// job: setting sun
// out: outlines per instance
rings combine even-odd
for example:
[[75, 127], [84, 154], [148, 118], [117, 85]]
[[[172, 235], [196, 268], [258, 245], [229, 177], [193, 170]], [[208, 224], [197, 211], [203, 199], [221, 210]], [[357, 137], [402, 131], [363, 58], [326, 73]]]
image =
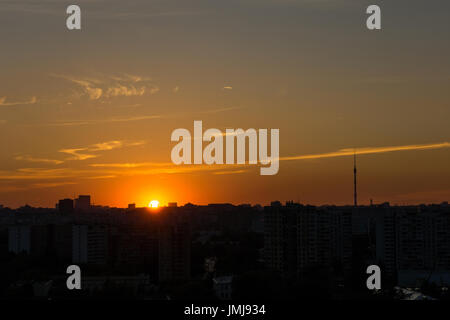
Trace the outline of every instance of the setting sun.
[[148, 206], [151, 208], [158, 208], [159, 204], [159, 201], [155, 200], [154, 200], [150, 201], [150, 202]]

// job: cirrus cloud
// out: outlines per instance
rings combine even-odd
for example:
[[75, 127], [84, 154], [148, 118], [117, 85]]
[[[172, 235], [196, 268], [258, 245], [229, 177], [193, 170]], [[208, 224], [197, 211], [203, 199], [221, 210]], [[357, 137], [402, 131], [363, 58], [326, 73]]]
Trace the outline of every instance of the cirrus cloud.
[[33, 104], [37, 103], [37, 97], [34, 96], [30, 98], [30, 99], [22, 101], [7, 101], [6, 97], [0, 97], [0, 106], [7, 106], [24, 105]]
[[142, 96], [145, 94], [154, 94], [159, 92], [159, 87], [153, 82], [151, 78], [137, 75], [132, 75], [126, 74], [117, 76], [117, 75], [102, 76], [96, 77], [77, 77], [69, 75], [50, 74], [54, 77], [64, 79], [77, 85], [82, 91], [79, 95], [86, 96], [91, 100], [97, 100], [103, 98], [108, 98], [124, 96]]

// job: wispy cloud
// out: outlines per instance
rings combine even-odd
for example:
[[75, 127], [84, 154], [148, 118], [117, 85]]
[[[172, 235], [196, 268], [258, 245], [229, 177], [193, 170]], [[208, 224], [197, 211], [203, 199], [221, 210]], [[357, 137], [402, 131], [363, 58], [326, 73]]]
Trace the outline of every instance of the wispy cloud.
[[33, 189], [53, 188], [68, 185], [72, 185], [77, 184], [76, 182], [68, 181], [61, 181], [59, 182], [45, 182], [33, 183], [22, 186], [1, 186], [0, 188], [0, 192], [15, 192]]
[[226, 165], [185, 165], [181, 166], [172, 164], [168, 166], [163, 166], [159, 167], [154, 165], [152, 167], [139, 169], [130, 168], [128, 169], [117, 171], [116, 173], [120, 175], [131, 175], [135, 176], [140, 175], [147, 175], [170, 174], [186, 174], [198, 172], [210, 172], [225, 171], [236, 170], [236, 168], [246, 166], [246, 164], [240, 165], [232, 165], [234, 166]]
[[224, 112], [229, 111], [241, 109], [244, 107], [223, 107], [225, 108], [220, 108], [204, 111], [200, 113], [207, 114], [211, 114]]
[[[242, 173], [246, 170], [240, 168], [248, 167], [253, 165], [248, 164], [222, 165], [192, 165], [176, 166], [170, 163], [161, 163], [144, 162], [140, 163], [124, 163], [102, 164], [92, 164], [91, 167], [104, 168], [111, 168], [124, 169], [124, 171], [119, 171], [115, 174], [131, 174], [135, 175], [156, 174], [190, 173], [192, 172], [211, 171], [215, 174], [231, 174]], [[371, 154], [376, 154], [403, 151], [424, 150], [429, 150], [450, 148], [450, 142], [444, 142], [440, 143], [395, 146], [378, 147], [352, 148], [341, 149], [333, 152], [282, 157], [279, 158], [280, 161], [299, 160], [329, 158], [349, 156], [353, 156], [354, 153], [358, 155]], [[133, 169], [142, 167], [144, 169], [133, 170]]]
[[25, 105], [34, 104], [37, 102], [37, 98], [34, 96], [29, 99], [30, 100], [18, 101], [7, 101], [6, 97], [0, 97], [0, 106], [8, 106]]
[[114, 141], [110, 141], [106, 142], [93, 144], [92, 146], [87, 148], [88, 150], [95, 151], [101, 151], [110, 150], [122, 147], [124, 145], [123, 141], [115, 140]]
[[75, 182], [70, 182], [66, 181], [68, 182], [45, 182], [32, 184], [31, 187], [36, 188], [49, 188], [63, 186], [67, 185], [71, 185], [78, 184]]
[[125, 164], [94, 164], [87, 168], [82, 169], [66, 168], [49, 169], [43, 168], [22, 168], [11, 171], [0, 171], [0, 180], [13, 181], [37, 181], [45, 183], [58, 182], [65, 179], [74, 182], [84, 179], [107, 179], [124, 176], [141, 176], [150, 175], [173, 174], [187, 174], [199, 172], [220, 172], [217, 174], [226, 174], [225, 171], [231, 173], [241, 173], [240, 169], [247, 165], [213, 165], [195, 165], [177, 166], [171, 163], [147, 163]]
[[248, 171], [246, 170], [231, 170], [229, 171], [218, 171], [213, 173], [213, 174], [218, 175], [223, 175], [234, 174], [238, 174], [243, 173]]
[[324, 153], [314, 154], [299, 155], [293, 156], [281, 157], [280, 160], [304, 160], [311, 159], [330, 158], [348, 156], [352, 156], [355, 154], [359, 155], [384, 153], [402, 151], [425, 150], [439, 149], [450, 148], [450, 142], [444, 142], [440, 143], [422, 144], [410, 145], [396, 146], [376, 147], [354, 148], [349, 148], [341, 149], [337, 151]]
[[143, 162], [139, 163], [103, 163], [91, 164], [90, 167], [96, 168], [117, 176], [124, 175], [146, 175], [169, 174], [178, 174], [200, 172], [206, 172], [210, 171], [215, 172], [220, 172], [217, 174], [237, 173], [241, 173], [244, 171], [240, 169], [248, 165], [246, 164], [224, 165], [226, 164], [218, 165], [193, 165], [195, 164], [187, 165], [175, 165], [170, 162]]
[[65, 161], [55, 159], [37, 158], [32, 157], [28, 155], [18, 155], [20, 156], [16, 156], [15, 159], [21, 161], [33, 162], [40, 163], [59, 164], [63, 163]]
[[121, 81], [125, 82], [130, 81], [137, 83], [138, 82], [143, 82], [152, 81], [152, 78], [138, 75], [133, 75], [125, 73], [122, 75], [112, 75], [111, 78], [112, 79], [116, 81]]
[[117, 177], [116, 175], [98, 175], [100, 176], [94, 176], [85, 177], [83, 178], [91, 180], [104, 179], [111, 179]]
[[62, 149], [58, 152], [65, 153], [73, 156], [66, 159], [67, 160], [86, 160], [88, 159], [97, 157], [99, 155], [95, 155], [84, 153], [81, 152], [88, 151], [88, 149], [86, 148], [75, 148], [71, 149]]
[[142, 115], [144, 116], [123, 117], [104, 119], [79, 120], [57, 122], [48, 124], [48, 125], [53, 126], [70, 126], [91, 125], [111, 123], [116, 123], [136, 121], [149, 120], [162, 118], [164, 116], [160, 115]]
[[[144, 162], [126, 163], [93, 163], [82, 169], [66, 168], [22, 168], [11, 171], [0, 171], [0, 180], [15, 181], [39, 181], [39, 183], [35, 183], [36, 187], [48, 187], [55, 186], [63, 180], [75, 182], [81, 179], [108, 179], [123, 176], [135, 176], [169, 174], [184, 174], [208, 172], [217, 175], [238, 174], [246, 172], [251, 164], [219, 165], [185, 165], [179, 166], [175, 165], [170, 162]], [[347, 148], [332, 152], [281, 157], [280, 161], [318, 159], [351, 156], [355, 153], [359, 155], [370, 154], [378, 154], [401, 151], [426, 150], [433, 150], [450, 148], [450, 142], [443, 142], [441, 143], [419, 144], [395, 146], [355, 148]], [[145, 141], [128, 141], [115, 140], [100, 143], [92, 144], [86, 147], [68, 148], [59, 151], [71, 155], [70, 160], [82, 160], [97, 157], [99, 152], [107, 151], [124, 147], [142, 145]], [[42, 159], [28, 157], [31, 159], [50, 160], [52, 159]]]
[[173, 163], [169, 162], [159, 162], [161, 163], [153, 162], [141, 162], [139, 163], [104, 163], [90, 164], [89, 166], [93, 167], [106, 168], [129, 168], [148, 167], [156, 167], [173, 166]]
[[[9, 171], [0, 171], [0, 180], [11, 181], [20, 181], [27, 182], [27, 186], [38, 184], [45, 184], [49, 186], [60, 184], [68, 184], [66, 181], [68, 180], [73, 183], [79, 182], [79, 180], [88, 179], [113, 178], [117, 175], [106, 170], [78, 169], [65, 167], [67, 168], [21, 168]], [[30, 181], [39, 181], [34, 184]]]
[[[184, 113], [166, 114], [162, 114], [148, 115], [125, 117], [120, 117], [104, 119], [96, 119], [76, 120], [56, 122], [44, 125], [55, 126], [71, 126], [92, 125], [112, 123], [116, 123], [138, 121], [168, 118], [180, 116], [186, 116], [186, 114], [192, 114], [192, 112], [182, 112]], [[244, 108], [245, 107], [226, 107], [224, 108], [220, 108], [203, 111], [197, 112], [200, 114], [212, 114], [236, 110]]]
[[0, 171], [0, 180], [49, 180], [65, 178], [76, 177], [78, 172], [65, 168], [49, 169], [41, 168], [22, 168], [12, 171]]
[[85, 147], [77, 148], [65, 148], [58, 151], [64, 153], [71, 155], [71, 157], [65, 160], [86, 160], [92, 158], [98, 157], [98, 155], [93, 153], [101, 151], [107, 151], [119, 148], [137, 146], [145, 144], [145, 141], [136, 141], [132, 142], [117, 140], [113, 140], [115, 141], [110, 141], [106, 142], [93, 144], [89, 146]]
[[159, 87], [153, 83], [152, 78], [135, 75], [126, 74], [120, 75], [106, 75], [98, 77], [77, 77], [69, 75], [65, 75], [51, 74], [51, 76], [64, 79], [77, 85], [83, 90], [81, 94], [86, 96], [91, 100], [97, 100], [101, 98], [109, 98], [123, 96], [142, 96], [147, 93], [150, 94], [154, 94], [159, 91]]

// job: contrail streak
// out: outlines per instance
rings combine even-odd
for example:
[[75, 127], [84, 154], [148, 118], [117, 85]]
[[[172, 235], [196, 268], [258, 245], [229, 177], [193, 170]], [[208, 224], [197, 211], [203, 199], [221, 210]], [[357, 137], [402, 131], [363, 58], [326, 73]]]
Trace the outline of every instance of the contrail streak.
[[340, 149], [340, 150], [332, 152], [316, 154], [299, 155], [295, 156], [280, 157], [280, 160], [300, 160], [313, 159], [328, 158], [348, 156], [358, 155], [367, 154], [372, 154], [392, 152], [400, 151], [423, 150], [439, 149], [450, 148], [450, 142], [441, 142], [443, 143], [425, 144], [415, 145], [393, 146], [379, 147], [353, 148]]

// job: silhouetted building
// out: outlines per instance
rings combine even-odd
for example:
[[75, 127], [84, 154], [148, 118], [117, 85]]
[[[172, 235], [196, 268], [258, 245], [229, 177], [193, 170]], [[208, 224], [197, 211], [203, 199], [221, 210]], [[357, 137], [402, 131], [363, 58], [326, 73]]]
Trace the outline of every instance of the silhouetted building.
[[63, 225], [43, 224], [41, 225], [21, 225], [9, 227], [8, 246], [10, 252], [19, 253], [25, 253], [37, 257], [44, 256], [50, 254], [70, 262], [71, 249], [71, 225]]
[[425, 282], [433, 282], [439, 285], [450, 285], [450, 212], [443, 212], [432, 207], [415, 207], [389, 207], [379, 214], [376, 227], [376, 253], [378, 262], [386, 274], [397, 279], [399, 285], [408, 286], [419, 286]]
[[182, 213], [174, 212], [165, 213], [159, 232], [159, 281], [185, 281], [190, 279], [190, 250], [191, 242], [190, 227], [187, 218]]
[[75, 200], [75, 209], [79, 211], [87, 211], [90, 209], [91, 205], [91, 199], [90, 195], [78, 195], [80, 196], [76, 199]]
[[59, 200], [58, 205], [58, 209], [60, 213], [65, 214], [69, 214], [73, 213], [74, 205], [74, 201], [71, 199], [67, 198], [65, 199]]
[[278, 202], [273, 202], [271, 206], [265, 208], [264, 216], [265, 236], [264, 258], [267, 268], [275, 270], [288, 277], [301, 277], [305, 271], [314, 267], [329, 267], [338, 264], [345, 270], [350, 269], [352, 252], [351, 231], [351, 212], [347, 212], [310, 206], [304, 206], [290, 202], [284, 207]]
[[13, 226], [8, 228], [8, 251], [18, 254], [21, 253], [25, 253], [29, 254], [31, 250], [31, 226]]
[[72, 228], [72, 262], [76, 264], [107, 264], [108, 244], [108, 231], [106, 227], [101, 225], [74, 225]]
[[158, 235], [156, 231], [156, 228], [145, 224], [141, 225], [131, 225], [123, 226], [114, 231], [110, 238], [109, 248], [110, 250], [109, 256], [114, 264], [120, 266], [129, 266], [136, 270], [140, 270], [148, 274], [153, 281], [158, 280], [158, 270], [159, 248]]

